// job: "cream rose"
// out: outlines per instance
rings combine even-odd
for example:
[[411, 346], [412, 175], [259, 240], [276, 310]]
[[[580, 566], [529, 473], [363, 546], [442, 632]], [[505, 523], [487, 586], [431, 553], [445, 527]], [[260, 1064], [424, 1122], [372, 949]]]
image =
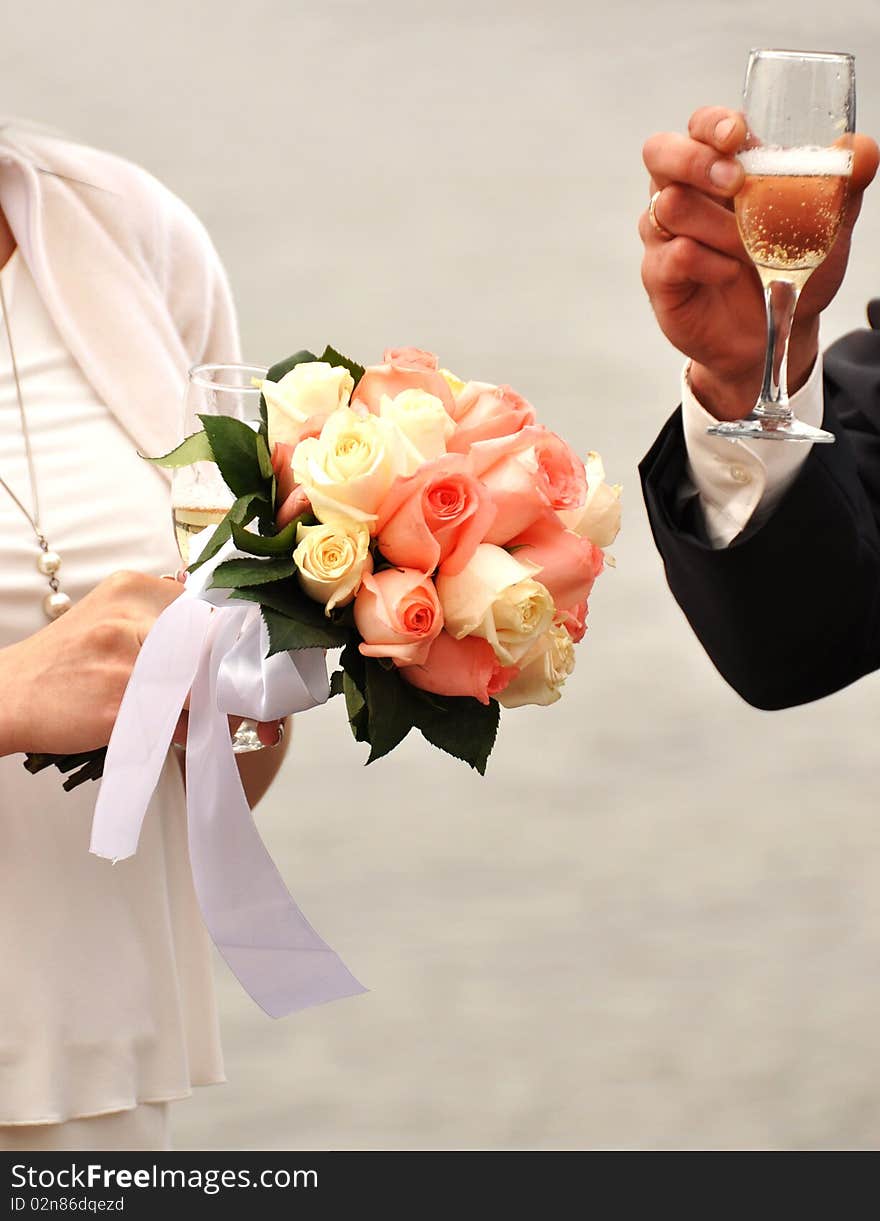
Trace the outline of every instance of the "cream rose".
[[456, 576], [438, 575], [436, 583], [447, 632], [458, 640], [469, 635], [483, 637], [488, 641], [502, 665], [515, 666], [533, 648], [537, 641], [551, 626], [555, 612], [555, 605], [547, 589], [534, 578], [540, 570], [536, 564], [521, 562], [502, 548], [491, 544], [480, 544], [466, 567]]
[[405, 463], [400, 435], [389, 421], [370, 415], [360, 416], [347, 407], [331, 414], [318, 437], [311, 437], [301, 441], [294, 450], [291, 463], [295, 481], [302, 486], [319, 520], [328, 521], [335, 517], [349, 517], [374, 527], [377, 519], [377, 511], [395, 478], [404, 473]]
[[412, 388], [401, 392], [392, 398], [384, 394], [380, 401], [379, 416], [394, 425], [401, 434], [406, 461], [405, 475], [414, 474], [422, 464], [442, 457], [447, 451], [447, 440], [455, 430], [455, 424], [440, 399], [424, 390]]
[[453, 395], [457, 399], [464, 389], [467, 383], [460, 378], [448, 369], [439, 369], [441, 375], [447, 383]]
[[262, 382], [262, 391], [267, 407], [268, 434], [270, 446], [277, 442], [295, 444], [301, 439], [305, 425], [315, 417], [325, 417], [338, 408], [347, 406], [354, 386], [353, 378], [345, 368], [316, 361], [299, 363], [276, 383], [267, 379]]
[[336, 606], [344, 606], [353, 599], [361, 585], [364, 575], [372, 572], [372, 557], [369, 550], [370, 534], [366, 524], [349, 519], [338, 518], [321, 524], [310, 526], [299, 525], [297, 531], [297, 545], [292, 557], [297, 566], [301, 585], [309, 597], [325, 605], [326, 615]]
[[608, 485], [605, 481], [605, 472], [601, 456], [592, 450], [587, 456], [585, 465], [587, 481], [587, 493], [584, 505], [579, 508], [561, 511], [557, 514], [565, 526], [601, 548], [608, 547], [615, 539], [620, 529], [621, 521], [621, 485]]
[[561, 698], [561, 689], [575, 666], [574, 643], [565, 627], [554, 625], [540, 640], [531, 656], [521, 668], [518, 675], [494, 697], [505, 707], [514, 708], [529, 704], [544, 706], [554, 703]]

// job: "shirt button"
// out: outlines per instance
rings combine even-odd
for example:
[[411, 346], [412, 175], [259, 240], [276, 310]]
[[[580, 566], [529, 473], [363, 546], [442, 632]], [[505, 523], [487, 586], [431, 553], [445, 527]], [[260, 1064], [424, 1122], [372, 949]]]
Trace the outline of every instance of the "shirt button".
[[747, 484], [751, 482], [752, 476], [744, 467], [738, 465], [730, 466], [730, 474], [732, 479], [736, 482], [742, 484]]

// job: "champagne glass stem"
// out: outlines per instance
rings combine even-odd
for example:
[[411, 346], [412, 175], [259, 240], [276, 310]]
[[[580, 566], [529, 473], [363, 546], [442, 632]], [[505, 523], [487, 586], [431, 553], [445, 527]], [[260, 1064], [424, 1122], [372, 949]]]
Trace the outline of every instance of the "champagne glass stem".
[[787, 379], [788, 348], [793, 321], [801, 289], [790, 281], [772, 280], [765, 284], [764, 291], [767, 316], [767, 348], [762, 391], [754, 413], [771, 426], [776, 423], [790, 423], [793, 417], [788, 398]]

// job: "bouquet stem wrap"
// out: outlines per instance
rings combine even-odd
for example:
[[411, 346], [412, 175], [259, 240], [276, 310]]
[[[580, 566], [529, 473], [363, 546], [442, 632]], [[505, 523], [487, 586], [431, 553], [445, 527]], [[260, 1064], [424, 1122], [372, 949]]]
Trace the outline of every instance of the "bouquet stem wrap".
[[269, 641], [258, 606], [232, 599], [226, 590], [206, 590], [213, 569], [235, 552], [229, 543], [211, 561], [188, 577], [183, 594], [160, 615], [145, 641], [132, 672], [110, 740], [92, 828], [91, 852], [115, 862], [135, 854], [145, 813], [163, 767], [182, 706], [190, 693], [186, 770], [188, 837], [193, 879], [203, 918], [213, 941], [242, 986], [269, 1016], [275, 1017], [366, 991], [312, 927], [293, 899], [259, 835], [245, 797], [230, 740], [227, 714], [267, 721], [317, 706], [330, 696], [323, 650], [311, 649], [265, 657]]

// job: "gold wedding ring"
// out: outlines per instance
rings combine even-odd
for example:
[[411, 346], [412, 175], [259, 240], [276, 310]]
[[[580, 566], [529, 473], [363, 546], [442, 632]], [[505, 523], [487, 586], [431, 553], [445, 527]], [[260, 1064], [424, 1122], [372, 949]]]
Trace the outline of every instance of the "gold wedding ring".
[[664, 226], [658, 219], [656, 215], [656, 207], [657, 201], [663, 190], [656, 190], [651, 197], [649, 205], [648, 214], [650, 222], [657, 234], [664, 240], [671, 240], [675, 235]]

